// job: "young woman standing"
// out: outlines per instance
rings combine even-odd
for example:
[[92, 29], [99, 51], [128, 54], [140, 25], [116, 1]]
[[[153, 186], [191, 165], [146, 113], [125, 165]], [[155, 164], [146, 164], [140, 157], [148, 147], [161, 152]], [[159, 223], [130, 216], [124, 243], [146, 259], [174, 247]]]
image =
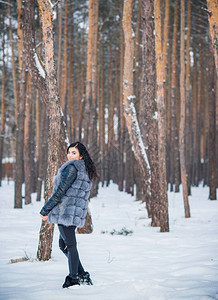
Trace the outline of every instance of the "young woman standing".
[[57, 224], [60, 232], [59, 243], [59, 247], [68, 258], [69, 274], [65, 279], [63, 286], [64, 289], [70, 286], [83, 284], [92, 285], [92, 281], [88, 272], [85, 272], [83, 267], [79, 258], [75, 233], [76, 227], [84, 227], [88, 206], [88, 200], [93, 181], [97, 178], [97, 173], [96, 168], [85, 147], [82, 143], [77, 142], [71, 144], [67, 149], [67, 155], [68, 161], [61, 166], [57, 174], [54, 178], [54, 184], [53, 193], [51, 197], [43, 207], [40, 212], [40, 215], [44, 221]]

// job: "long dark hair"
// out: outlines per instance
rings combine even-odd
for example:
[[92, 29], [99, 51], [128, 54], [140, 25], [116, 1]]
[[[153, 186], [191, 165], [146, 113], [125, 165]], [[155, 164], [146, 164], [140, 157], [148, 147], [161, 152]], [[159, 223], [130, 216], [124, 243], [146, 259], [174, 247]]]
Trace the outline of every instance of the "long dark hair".
[[81, 157], [82, 155], [85, 164], [86, 170], [91, 181], [95, 181], [93, 180], [97, 179], [97, 171], [95, 165], [90, 156], [86, 148], [81, 142], [77, 141], [69, 145], [67, 149], [67, 153], [69, 152], [69, 148], [75, 147], [76, 148], [77, 148], [80, 154]]

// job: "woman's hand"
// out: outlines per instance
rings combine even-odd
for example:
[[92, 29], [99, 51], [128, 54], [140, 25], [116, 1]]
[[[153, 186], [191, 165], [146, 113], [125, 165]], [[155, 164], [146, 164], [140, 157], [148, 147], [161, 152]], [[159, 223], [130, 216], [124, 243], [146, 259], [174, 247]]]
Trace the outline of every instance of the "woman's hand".
[[45, 221], [46, 221], [48, 217], [47, 215], [45, 216], [40, 214], [40, 215], [44, 222]]

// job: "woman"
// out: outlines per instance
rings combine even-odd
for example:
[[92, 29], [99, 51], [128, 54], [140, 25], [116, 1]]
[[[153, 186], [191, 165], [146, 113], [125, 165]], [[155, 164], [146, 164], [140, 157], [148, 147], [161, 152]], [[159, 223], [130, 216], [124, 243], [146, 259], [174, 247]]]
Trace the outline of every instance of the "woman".
[[87, 213], [88, 203], [88, 199], [93, 181], [97, 178], [96, 168], [85, 147], [82, 143], [78, 142], [71, 144], [67, 149], [67, 155], [68, 161], [62, 165], [54, 179], [54, 183], [53, 194], [46, 204], [45, 204], [39, 213], [43, 220], [52, 223], [58, 224], [60, 234], [59, 241], [59, 247], [68, 258], [69, 274], [66, 278], [62, 288], [66, 288], [70, 286], [83, 284], [92, 285], [92, 281], [88, 272], [85, 272], [79, 258], [75, 233], [76, 227], [83, 227], [85, 223], [85, 217]]

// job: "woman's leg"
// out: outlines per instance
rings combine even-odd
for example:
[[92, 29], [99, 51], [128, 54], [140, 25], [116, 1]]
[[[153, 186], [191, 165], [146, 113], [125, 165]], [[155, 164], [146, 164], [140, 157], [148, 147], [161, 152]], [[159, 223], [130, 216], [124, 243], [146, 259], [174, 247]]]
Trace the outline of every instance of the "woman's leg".
[[[65, 253], [62, 249], [67, 250], [68, 263], [70, 276], [73, 278], [77, 278], [78, 274], [84, 273], [84, 270], [80, 261], [77, 249], [77, 245], [75, 233], [76, 226], [71, 226], [67, 227], [59, 224], [58, 227], [60, 232], [61, 238], [59, 241], [59, 247], [61, 242], [61, 250]], [[64, 246], [65, 243], [65, 248]]]
[[60, 233], [59, 238], [59, 247], [62, 252], [68, 257], [68, 254], [67, 247]]

